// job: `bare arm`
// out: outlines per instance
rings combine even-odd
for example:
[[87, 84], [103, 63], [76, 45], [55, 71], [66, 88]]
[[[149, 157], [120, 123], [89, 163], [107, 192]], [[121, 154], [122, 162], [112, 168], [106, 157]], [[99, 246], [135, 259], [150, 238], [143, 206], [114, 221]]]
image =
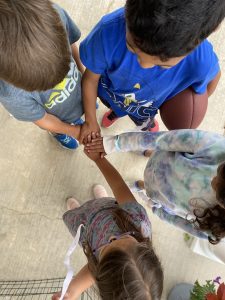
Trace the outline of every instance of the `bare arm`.
[[[73, 279], [70, 284], [67, 291], [66, 296], [63, 298], [66, 300], [77, 300], [78, 298], [83, 292], [94, 284], [94, 279], [88, 267], [88, 265], [85, 265], [78, 273]], [[58, 300], [60, 297], [61, 293], [60, 292], [53, 295], [52, 300]]]
[[84, 138], [89, 134], [92, 132], [100, 132], [100, 129], [97, 121], [96, 114], [96, 106], [97, 92], [99, 79], [101, 75], [100, 74], [96, 74], [91, 71], [87, 69], [86, 69], [82, 78], [82, 93], [84, 106], [85, 116], [85, 123], [82, 128], [81, 132], [80, 141], [83, 142]]
[[[110, 163], [106, 158], [101, 158], [101, 154], [99, 153], [88, 153], [86, 150], [85, 153], [90, 159], [94, 161], [108, 183], [117, 201], [121, 204], [127, 202], [136, 201], [135, 197], [133, 195], [123, 179], [119, 173]], [[95, 133], [92, 133], [92, 137], [95, 137]]]
[[76, 44], [77, 43], [75, 43], [71, 45], [72, 55], [76, 63], [78, 68], [82, 75], [84, 73], [85, 69], [85, 68], [80, 59], [79, 54], [79, 50]]
[[215, 90], [217, 86], [221, 76], [221, 71], [219, 71], [219, 72], [213, 80], [208, 84], [207, 88], [208, 96], [210, 97], [213, 93]]
[[97, 160], [96, 159], [96, 164], [102, 173], [109, 185], [118, 203], [123, 203], [127, 202], [136, 201], [135, 197], [133, 195], [123, 179], [119, 173], [110, 163], [106, 158], [101, 158]]
[[34, 122], [36, 125], [43, 129], [56, 133], [66, 134], [73, 137], [77, 139], [79, 139], [81, 126], [77, 125], [71, 125], [67, 123], [63, 122], [55, 116], [47, 113], [45, 113], [44, 117], [41, 119]]

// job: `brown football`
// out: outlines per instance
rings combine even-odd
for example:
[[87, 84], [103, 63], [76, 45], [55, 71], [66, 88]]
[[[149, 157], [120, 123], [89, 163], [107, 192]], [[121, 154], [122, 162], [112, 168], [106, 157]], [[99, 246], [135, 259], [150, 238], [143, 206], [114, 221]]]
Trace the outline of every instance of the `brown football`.
[[208, 96], [206, 91], [204, 94], [197, 94], [190, 88], [188, 88], [164, 103], [160, 108], [160, 115], [162, 120], [165, 125], [169, 130], [178, 129], [188, 129], [192, 128], [193, 129], [198, 127], [203, 119], [205, 115], [207, 109], [208, 103]]

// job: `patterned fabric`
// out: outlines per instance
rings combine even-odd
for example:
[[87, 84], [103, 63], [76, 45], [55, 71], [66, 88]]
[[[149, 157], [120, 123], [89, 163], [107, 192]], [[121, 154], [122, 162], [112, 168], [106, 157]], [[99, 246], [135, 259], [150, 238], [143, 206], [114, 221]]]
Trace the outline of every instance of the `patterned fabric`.
[[216, 175], [218, 165], [225, 161], [225, 139], [222, 135], [198, 130], [177, 130], [166, 132], [150, 133], [152, 132], [134, 132], [126, 133], [113, 137], [104, 137], [104, 145], [107, 153], [118, 151], [138, 151], [148, 149], [155, 149], [149, 160], [144, 173], [144, 177], [146, 192], [150, 199], [150, 205], [154, 213], [164, 220], [169, 222], [198, 237], [207, 238], [208, 235], [200, 232], [196, 229], [194, 225], [187, 221], [194, 218], [193, 212], [194, 208], [200, 211], [208, 207], [211, 207], [217, 204], [215, 194], [211, 186], [211, 180]]
[[63, 219], [71, 234], [75, 236], [78, 228], [80, 224], [85, 224], [84, 228], [82, 228], [80, 240], [80, 244], [84, 244], [87, 240], [91, 246], [92, 250], [95, 250], [106, 244], [112, 236], [125, 233], [120, 230], [115, 222], [111, 213], [112, 209], [117, 208], [121, 208], [127, 212], [128, 212], [135, 226], [141, 230], [143, 236], [147, 237], [151, 237], [151, 224], [149, 220], [146, 212], [144, 208], [138, 203], [133, 201], [122, 205], [118, 205], [115, 198], [102, 198], [88, 201], [80, 207], [72, 210], [67, 211], [63, 216]]

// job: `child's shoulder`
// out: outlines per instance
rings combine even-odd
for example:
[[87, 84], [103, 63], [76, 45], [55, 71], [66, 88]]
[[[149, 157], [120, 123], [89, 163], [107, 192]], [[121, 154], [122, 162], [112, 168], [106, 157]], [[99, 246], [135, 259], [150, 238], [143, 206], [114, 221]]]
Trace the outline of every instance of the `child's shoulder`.
[[187, 57], [188, 63], [192, 64], [193, 66], [201, 72], [201, 71], [204, 72], [204, 70], [208, 71], [212, 66], [218, 63], [218, 59], [216, 54], [214, 51], [212, 44], [206, 39], [193, 50]]
[[[101, 34], [103, 38], [103, 40], [106, 40], [108, 44], [108, 40], [113, 41], [120, 40], [121, 36], [125, 38], [126, 28], [125, 13], [124, 8], [120, 8], [102, 17], [101, 19], [95, 27], [94, 31], [97, 32], [101, 32]], [[118, 32], [120, 33], [118, 36]]]
[[101, 25], [104, 27], [106, 27], [114, 24], [125, 23], [125, 15], [124, 8], [122, 7], [102, 17], [101, 21]]
[[6, 98], [19, 98], [17, 97], [26, 94], [31, 94], [31, 92], [28, 92], [22, 89], [16, 87], [2, 80], [0, 80], [0, 95], [1, 99], [5, 97]]

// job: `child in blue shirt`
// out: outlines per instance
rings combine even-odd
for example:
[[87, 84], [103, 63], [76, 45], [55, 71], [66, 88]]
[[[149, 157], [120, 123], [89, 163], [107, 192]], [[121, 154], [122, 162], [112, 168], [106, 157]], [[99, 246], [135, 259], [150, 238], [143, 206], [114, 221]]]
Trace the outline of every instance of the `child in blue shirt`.
[[[125, 8], [121, 8], [103, 17], [87, 37], [81, 44], [80, 49], [81, 62], [87, 67], [82, 80], [84, 108], [86, 122], [82, 129], [81, 140], [91, 132], [96, 132], [100, 130], [96, 119], [95, 108], [96, 97], [98, 96], [105, 105], [110, 107], [110, 111], [103, 118], [102, 126], [108, 127], [119, 117], [127, 115], [143, 130], [154, 128], [153, 120], [158, 111], [166, 101], [190, 87], [196, 94], [205, 94], [202, 105], [206, 106], [207, 99], [215, 89], [220, 77], [220, 70], [217, 57], [213, 50], [212, 46], [205, 38], [215, 30], [225, 16], [224, 3], [205, 1], [188, 1], [185, 5], [180, 1], [173, 1], [174, 6], [167, 1], [160, 0], [150, 1], [135, 1], [127, 0]], [[185, 107], [178, 108], [171, 102], [170, 109], [175, 110], [174, 118], [180, 119], [177, 128], [185, 127], [182, 121], [188, 113]], [[203, 119], [204, 113], [198, 118]], [[169, 128], [169, 124], [164, 124]]]

